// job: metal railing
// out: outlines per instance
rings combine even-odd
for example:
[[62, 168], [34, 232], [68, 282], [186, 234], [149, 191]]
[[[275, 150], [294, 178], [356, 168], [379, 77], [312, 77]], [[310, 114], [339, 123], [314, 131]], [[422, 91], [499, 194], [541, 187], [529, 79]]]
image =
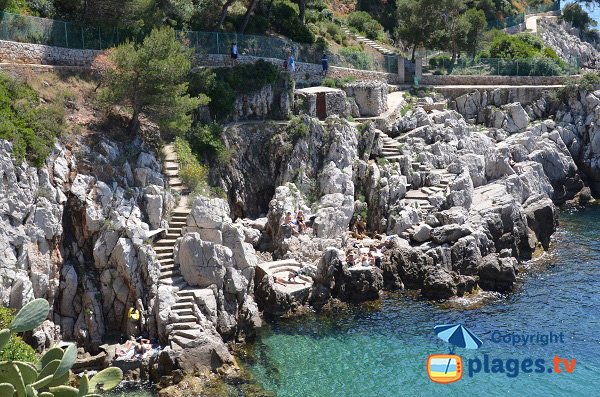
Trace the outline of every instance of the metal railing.
[[[133, 37], [125, 31], [114, 27], [104, 27], [80, 25], [62, 21], [4, 12], [0, 12], [0, 40], [12, 41], [76, 49], [84, 49], [101, 50], [113, 47]], [[300, 62], [320, 64], [324, 51], [323, 47], [318, 45], [304, 45], [276, 37], [252, 35], [244, 35], [233, 33], [186, 31], [178, 31], [177, 36], [187, 45], [194, 48], [197, 53], [226, 55], [230, 53], [231, 43], [236, 42], [240, 56], [249, 56], [284, 59], [292, 55]], [[361, 51], [353, 53], [335, 53], [328, 51], [329, 63], [333, 66], [397, 73], [397, 56], [372, 55]]]
[[456, 60], [454, 65], [451, 65], [451, 60], [444, 58], [434, 58], [430, 59], [429, 69], [436, 73], [442, 74], [450, 72], [453, 75], [491, 75], [514, 76], [542, 76], [577, 75], [580, 71], [579, 59], [573, 59], [568, 62], [557, 61], [549, 58], [538, 57], [529, 59], [515, 59], [509, 60], [497, 58], [483, 58], [469, 59], [461, 58]]
[[520, 13], [516, 15], [503, 18], [499, 19], [493, 19], [488, 21], [488, 28], [504, 29], [516, 26], [521, 24], [525, 22], [526, 15], [546, 13], [549, 12], [560, 11], [560, 1], [556, 0], [549, 4], [544, 4], [533, 7], [527, 7], [524, 13]]

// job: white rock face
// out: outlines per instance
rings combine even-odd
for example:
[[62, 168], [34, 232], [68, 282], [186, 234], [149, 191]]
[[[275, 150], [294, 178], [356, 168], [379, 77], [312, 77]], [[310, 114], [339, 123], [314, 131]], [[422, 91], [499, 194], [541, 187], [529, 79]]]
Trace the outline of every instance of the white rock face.
[[600, 53], [590, 43], [584, 42], [579, 38], [579, 31], [571, 27], [565, 22], [561, 23], [554, 19], [538, 19], [538, 30], [542, 39], [551, 48], [566, 62], [572, 62], [579, 59], [581, 67], [589, 69], [598, 69], [600, 66]]
[[178, 255], [181, 272], [186, 281], [191, 285], [205, 288], [214, 284], [217, 288], [222, 289], [226, 272], [226, 268], [234, 266], [232, 251], [228, 248], [211, 242], [206, 242], [201, 240], [200, 234], [196, 233], [188, 233], [180, 242]]

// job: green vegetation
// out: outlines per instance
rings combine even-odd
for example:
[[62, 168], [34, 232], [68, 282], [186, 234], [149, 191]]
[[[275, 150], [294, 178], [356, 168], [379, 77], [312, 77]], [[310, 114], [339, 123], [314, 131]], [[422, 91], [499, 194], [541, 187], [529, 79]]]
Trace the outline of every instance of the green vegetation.
[[178, 157], [180, 168], [180, 172], [179, 174], [184, 183], [191, 189], [193, 193], [206, 194], [209, 192], [209, 186], [207, 180], [208, 174], [208, 170], [206, 166], [202, 165], [192, 151], [190, 144], [184, 139], [180, 137], [177, 137], [174, 144]]
[[276, 0], [272, 10], [272, 17], [271, 22], [274, 29], [278, 32], [285, 35], [294, 41], [301, 43], [312, 43], [316, 40], [314, 34], [308, 29], [306, 25], [301, 22], [300, 18], [298, 5], [288, 0]]
[[384, 31], [383, 26], [368, 13], [363, 11], [355, 11], [348, 15], [347, 22], [350, 27], [355, 29], [358, 32], [370, 39], [377, 40], [385, 40]]
[[322, 79], [321, 84], [323, 86], [329, 87], [332, 88], [342, 88], [348, 83], [355, 81], [355, 78], [352, 76], [344, 76], [346, 77], [338, 78], [326, 78]]
[[589, 73], [584, 73], [581, 77], [569, 79], [563, 88], [556, 92], [556, 95], [551, 99], [558, 100], [563, 100], [567, 101], [571, 98], [576, 98], [580, 91], [591, 92], [600, 89], [600, 74], [592, 72], [587, 72]]
[[370, 57], [359, 47], [345, 47], [340, 50], [340, 54], [349, 64], [358, 69], [368, 70], [373, 68], [372, 61]]
[[597, 26], [597, 22], [592, 18], [589, 15], [579, 4], [575, 3], [568, 3], [564, 8], [562, 12], [562, 19], [570, 23], [574, 27], [580, 29], [580, 37], [583, 37], [586, 33], [590, 33], [591, 27]]
[[41, 104], [37, 93], [30, 87], [24, 83], [3, 73], [0, 73], [0, 139], [5, 139], [13, 143], [13, 155], [19, 160], [27, 160], [35, 166], [41, 166], [52, 149], [56, 138], [60, 136], [64, 126], [64, 102], [60, 101], [47, 104]]
[[229, 159], [230, 155], [222, 140], [222, 135], [223, 129], [218, 123], [214, 122], [208, 125], [195, 125], [185, 136], [193, 153], [200, 158], [216, 159], [219, 163], [226, 163]]
[[201, 104], [208, 102], [206, 97], [191, 98], [188, 92], [188, 83], [186, 79], [191, 68], [191, 59], [192, 51], [181, 44], [175, 37], [175, 30], [165, 27], [160, 29], [156, 29], [139, 44], [128, 42], [117, 47], [112, 51], [109, 57], [112, 64], [105, 75], [103, 86], [99, 96], [102, 102], [109, 104], [120, 104], [129, 106], [132, 111], [132, 117], [128, 129], [133, 133], [137, 133], [139, 126], [139, 118], [142, 113], [160, 126], [162, 130], [176, 134], [185, 132], [191, 127], [191, 112]]
[[[37, 361], [37, 355], [32, 347], [22, 340], [22, 338], [12, 333], [9, 340], [0, 352], [0, 361], [22, 361], [31, 363]], [[14, 310], [9, 308], [0, 307], [0, 329], [8, 328], [14, 318]]]
[[207, 96], [211, 99], [209, 105], [212, 117], [218, 120], [223, 120], [232, 112], [236, 97], [236, 94], [245, 94], [259, 89], [268, 84], [273, 84], [278, 80], [280, 76], [278, 67], [262, 60], [260, 60], [253, 64], [241, 64], [231, 68], [207, 69], [199, 69], [190, 75], [189, 92], [194, 96], [198, 96], [202, 98]]
[[[0, 396], [5, 397], [21, 397], [32, 396], [55, 397], [93, 397], [99, 395], [95, 393], [111, 390], [116, 387], [121, 381], [123, 374], [119, 368], [108, 368], [101, 371], [91, 378], [84, 374], [80, 381], [79, 388], [74, 388], [66, 385], [69, 381], [71, 374], [70, 370], [77, 358], [77, 346], [71, 343], [65, 350], [57, 347], [51, 348], [38, 360], [34, 363], [28, 361], [14, 360], [0, 361]], [[3, 352], [9, 348], [9, 344], [15, 333], [30, 331], [39, 326], [47, 318], [50, 306], [45, 299], [35, 299], [24, 306], [12, 319], [8, 327], [0, 330], [0, 350]], [[7, 319], [5, 311], [1, 316], [3, 322]]]

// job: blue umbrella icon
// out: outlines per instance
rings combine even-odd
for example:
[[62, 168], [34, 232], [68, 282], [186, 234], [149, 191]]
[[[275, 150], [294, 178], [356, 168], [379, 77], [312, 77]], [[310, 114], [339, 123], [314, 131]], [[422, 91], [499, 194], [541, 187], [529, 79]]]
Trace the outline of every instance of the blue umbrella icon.
[[453, 355], [455, 347], [458, 347], [470, 349], [477, 349], [481, 346], [483, 342], [469, 330], [461, 324], [452, 324], [450, 325], [438, 325], [434, 327], [434, 331], [438, 337], [452, 345], [449, 352]]

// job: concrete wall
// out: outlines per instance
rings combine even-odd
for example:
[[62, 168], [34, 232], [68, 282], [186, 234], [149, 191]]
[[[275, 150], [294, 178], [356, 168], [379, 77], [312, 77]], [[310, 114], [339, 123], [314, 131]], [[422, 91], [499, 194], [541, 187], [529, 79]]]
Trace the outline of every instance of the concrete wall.
[[89, 66], [95, 58], [101, 52], [96, 50], [87, 50], [71, 49], [35, 44], [23, 43], [0, 40], [0, 63], [11, 63], [34, 64], [74, 66]]
[[[399, 84], [398, 75], [383, 72], [367, 71], [338, 67], [330, 66], [327, 77], [340, 79], [346, 77], [352, 77], [356, 80], [374, 80], [383, 81], [392, 84]], [[319, 84], [323, 78], [321, 65], [296, 62], [296, 70], [293, 76], [297, 84], [309, 86]], [[231, 66], [232, 64], [230, 57], [225, 55], [214, 55], [197, 55], [195, 62], [196, 66], [220, 67]], [[236, 62], [240, 63], [253, 63], [260, 59], [274, 64], [278, 66], [282, 66], [284, 60], [273, 58], [263, 58], [241, 55]]]
[[421, 82], [422, 85], [432, 85], [436, 86], [447, 85], [464, 85], [481, 86], [485, 85], [494, 86], [498, 86], [502, 85], [509, 86], [517, 86], [540, 85], [548, 86], [555, 85], [563, 85], [570, 78], [575, 76], [489, 76], [467, 75], [469, 76], [451, 75], [423, 75]]

